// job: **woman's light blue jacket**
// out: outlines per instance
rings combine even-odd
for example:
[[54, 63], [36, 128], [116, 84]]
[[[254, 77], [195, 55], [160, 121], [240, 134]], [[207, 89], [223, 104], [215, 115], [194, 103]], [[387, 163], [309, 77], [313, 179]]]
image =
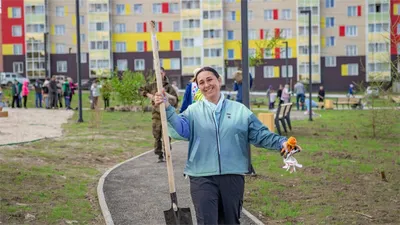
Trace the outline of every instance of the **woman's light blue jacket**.
[[226, 99], [222, 94], [217, 105], [210, 102], [205, 99], [191, 105], [182, 113], [178, 115], [175, 111], [175, 107], [169, 106], [166, 111], [168, 123], [182, 138], [189, 141], [189, 148], [187, 162], [184, 171], [185, 174], [191, 176], [205, 176], [229, 174], [244, 174], [248, 172], [249, 164], [249, 142], [255, 146], [260, 147], [277, 150], [281, 149], [283, 144], [287, 139], [269, 131], [247, 107], [240, 103]]

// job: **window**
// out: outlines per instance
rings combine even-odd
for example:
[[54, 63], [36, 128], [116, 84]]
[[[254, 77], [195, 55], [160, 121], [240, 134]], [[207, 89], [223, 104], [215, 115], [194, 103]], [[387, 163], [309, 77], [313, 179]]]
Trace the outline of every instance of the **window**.
[[385, 32], [389, 32], [390, 28], [389, 30], [389, 23], [378, 23], [374, 24], [369, 24], [368, 27], [368, 32], [376, 33]]
[[180, 58], [171, 58], [170, 61], [171, 65], [170, 66], [171, 70], [179, 70], [181, 68], [180, 65]]
[[124, 15], [125, 13], [125, 4], [117, 4], [116, 7], [116, 14], [119, 15]]
[[[309, 53], [309, 47], [308, 45], [306, 46], [299, 46], [299, 55], [308, 55]], [[319, 52], [319, 46], [315, 45], [313, 46], [312, 47], [312, 54], [318, 54]]]
[[180, 9], [179, 8], [179, 3], [169, 3], [169, 13], [179, 13]]
[[59, 43], [57, 43], [56, 46], [56, 53], [58, 54], [62, 54], [66, 52], [65, 44]]
[[55, 25], [55, 35], [65, 35], [65, 25]]
[[24, 71], [24, 63], [22, 62], [13, 62], [13, 72], [16, 73], [21, 73], [21, 75]]
[[108, 69], [110, 64], [109, 61], [110, 60], [97, 60], [97, 68], [102, 69]]
[[64, 6], [57, 6], [56, 9], [56, 16], [59, 17], [64, 17]]
[[255, 19], [254, 18], [254, 12], [251, 10], [249, 10], [248, 13], [248, 21]]
[[357, 36], [358, 31], [357, 26], [353, 25], [348, 25], [350, 26], [346, 26], [346, 31], [345, 29], [346, 35], [347, 36], [352, 37]]
[[334, 56], [326, 56], [325, 59], [325, 67], [336, 67], [336, 57]]
[[86, 41], [86, 37], [85, 34], [81, 34], [80, 37], [82, 43]]
[[203, 18], [206, 19], [217, 19], [221, 18], [221, 11], [219, 10], [212, 10], [210, 11], [204, 11], [203, 14]]
[[347, 13], [349, 17], [352, 17], [357, 16], [357, 7], [355, 6], [348, 6], [348, 10], [347, 10], [348, 12]]
[[235, 72], [239, 70], [238, 69], [237, 67], [227, 67], [227, 79], [234, 79]]
[[22, 44], [14, 44], [13, 47], [13, 54], [16, 55], [22, 55], [23, 53], [22, 48]]
[[160, 3], [153, 3], [152, 10], [153, 13], [156, 14], [161, 14], [162, 12], [162, 4]]
[[144, 32], [144, 23], [137, 23], [136, 26], [136, 32]]
[[[397, 54], [400, 55], [400, 43], [398, 43], [397, 46]], [[400, 64], [400, 63], [399, 62], [399, 64]]]
[[107, 22], [91, 22], [89, 26], [89, 30], [92, 31], [108, 31], [109, 29], [109, 23]]
[[116, 42], [116, 52], [126, 52], [126, 42]]
[[90, 44], [90, 49], [95, 50], [105, 50], [109, 49], [109, 42], [107, 41], [91, 41]]
[[218, 48], [211, 48], [209, 49], [204, 49], [204, 57], [221, 57], [222, 55], [222, 49]]
[[106, 3], [90, 3], [89, 6], [89, 12], [93, 12], [100, 13], [108, 12], [109, 11], [108, 6], [108, 4]]
[[175, 32], [179, 32], [180, 30], [180, 21], [174, 21], [173, 24], [173, 31]]
[[359, 73], [358, 68], [359, 70], [358, 64], [356, 63], [354, 64], [348, 64], [348, 75], [351, 76], [357, 76]]
[[335, 37], [333, 36], [331, 36], [327, 38], [326, 46], [329, 47], [335, 46]]
[[183, 60], [183, 65], [186, 66], [197, 66], [201, 64], [201, 58], [199, 57], [184, 57]]
[[17, 7], [12, 7], [11, 10], [11, 15], [8, 16], [11, 18], [21, 18], [21, 8]]
[[228, 59], [234, 59], [234, 49], [228, 49]]
[[228, 30], [227, 33], [227, 40], [234, 40], [234, 31], [232, 30]]
[[[281, 49], [280, 47], [280, 52], [281, 58], [286, 58], [286, 47], [282, 47]], [[292, 48], [288, 47], [288, 58], [292, 58]], [[272, 53], [271, 56], [272, 58]]]
[[[309, 30], [308, 26], [302, 26], [300, 27], [299, 28], [299, 36], [308, 36], [309, 34]], [[312, 35], [319, 35], [319, 28], [320, 30], [319, 26], [313, 26], [311, 31], [312, 33]]]
[[174, 40], [173, 43], [172, 47], [174, 48], [171, 50], [176, 51], [180, 51], [181, 49], [180, 44], [180, 40]]
[[134, 62], [135, 70], [138, 71], [144, 71], [145, 69], [145, 60], [143, 59], [135, 59]]
[[358, 51], [357, 46], [355, 45], [348, 45], [344, 48], [346, 48], [346, 56], [356, 56]]
[[335, 18], [333, 17], [327, 17], [326, 20], [326, 28], [330, 28], [335, 26]]
[[264, 10], [264, 20], [273, 20], [273, 10], [267, 9], [269, 10]]
[[273, 57], [272, 53], [272, 49], [271, 48], [268, 48], [264, 49], [264, 59], [272, 59]]
[[31, 33], [43, 33], [44, 31], [44, 24], [27, 24], [26, 28], [26, 32]]
[[[303, 63], [299, 65], [299, 74], [309, 74], [309, 63]], [[319, 73], [319, 65], [317, 64], [312, 64], [312, 74], [316, 74]]]
[[370, 63], [369, 62], [368, 67], [369, 72], [386, 72], [390, 71], [390, 64], [388, 63]]
[[252, 29], [249, 29], [248, 32], [248, 36], [249, 40], [256, 40], [257, 38], [257, 34], [256, 30]]
[[263, 77], [266, 78], [273, 78], [274, 76], [274, 66], [264, 66], [263, 69], [264, 74]]
[[281, 32], [280, 37], [283, 38], [287, 38], [285, 39], [289, 38], [292, 38], [292, 30], [289, 28], [284, 28], [280, 30], [282, 31]]
[[268, 39], [266, 40], [272, 39], [275, 35], [273, 31], [270, 30], [272, 29], [265, 29], [263, 30], [264, 38], [264, 39]]
[[[36, 14], [34, 15], [43, 14], [45, 13], [44, 6], [45, 5], [27, 5], [25, 8], [25, 14], [27, 15], [29, 15]], [[19, 16], [18, 18], [20, 18]]]
[[182, 0], [182, 8], [185, 9], [199, 9], [200, 7], [200, 1], [198, 0]]
[[128, 63], [127, 59], [121, 59], [117, 60], [117, 67], [118, 71], [126, 71], [128, 67]]
[[134, 14], [142, 14], [143, 12], [143, 5], [141, 4], [134, 4], [133, 9]]
[[222, 30], [216, 30], [213, 29], [209, 30], [204, 30], [203, 33], [204, 38], [221, 38], [222, 34]]
[[335, 0], [326, 0], [326, 8], [333, 8], [335, 4]]
[[87, 53], [81, 53], [81, 63], [87, 63]]
[[66, 73], [67, 71], [67, 61], [57, 61], [57, 72]]
[[298, 7], [298, 11], [300, 14], [300, 15], [304, 16], [308, 16], [308, 14], [301, 14], [300, 12], [304, 10], [311, 10], [313, 16], [314, 15], [318, 15], [319, 10], [317, 6], [313, 6], [315, 7]]
[[125, 33], [126, 31], [126, 24], [120, 23], [121, 24], [116, 24], [115, 27], [115, 32], [118, 33]]
[[18, 37], [22, 36], [22, 26], [12, 26], [12, 36], [14, 37]]
[[[400, 15], [400, 3], [398, 4], [393, 4], [393, 14], [396, 15]], [[395, 9], [397, 8], [397, 13]]]
[[389, 12], [389, 4], [387, 3], [382, 3], [384, 4], [379, 3], [377, 4], [370, 4], [368, 5], [368, 9], [369, 13], [376, 13]]
[[281, 68], [282, 73], [282, 77], [286, 78], [286, 68], [288, 68], [288, 77], [293, 77], [293, 67], [292, 65], [288, 65], [288, 67], [285, 66], [287, 65], [282, 65]]
[[291, 18], [291, 10], [289, 9], [283, 9], [281, 15], [281, 19], [284, 20], [290, 20]]
[[79, 19], [80, 25], [84, 25], [85, 23], [85, 16], [80, 16]]
[[235, 21], [236, 19], [236, 12], [235, 11], [231, 11], [227, 13], [227, 20], [230, 21]]
[[183, 20], [183, 28], [199, 28], [200, 26], [200, 20], [198, 19], [194, 20], [196, 19], [190, 19], [188, 20]]
[[397, 25], [397, 35], [400, 35], [400, 23], [398, 24]]
[[183, 41], [183, 46], [186, 47], [194, 47], [194, 39], [192, 38], [184, 38]]
[[137, 52], [144, 52], [144, 41], [137, 41]]
[[369, 43], [368, 47], [368, 51], [371, 52], [388, 52], [390, 51], [390, 47], [389, 43]]

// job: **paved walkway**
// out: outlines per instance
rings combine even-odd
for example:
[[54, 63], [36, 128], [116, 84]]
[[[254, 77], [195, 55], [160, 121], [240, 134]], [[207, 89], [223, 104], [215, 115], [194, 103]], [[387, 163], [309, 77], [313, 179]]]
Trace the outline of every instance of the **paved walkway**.
[[[156, 225], [165, 223], [163, 211], [171, 208], [167, 176], [166, 163], [156, 163], [157, 159], [156, 155], [152, 151], [131, 160], [121, 164], [104, 174], [99, 183], [98, 190], [99, 199], [107, 224], [125, 225], [148, 224]], [[189, 192], [189, 180], [183, 178], [183, 170], [187, 155], [187, 142], [178, 142], [173, 144], [172, 151], [175, 179], [179, 207], [191, 207], [192, 217], [195, 223], [195, 212], [191, 200]], [[241, 221], [244, 225], [262, 224], [253, 221], [243, 213]]]

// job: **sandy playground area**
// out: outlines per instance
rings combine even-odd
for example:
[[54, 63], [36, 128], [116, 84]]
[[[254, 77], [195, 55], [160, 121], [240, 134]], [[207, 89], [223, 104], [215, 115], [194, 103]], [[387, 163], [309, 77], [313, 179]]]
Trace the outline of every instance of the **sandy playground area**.
[[18, 109], [6, 108], [2, 111], [8, 111], [9, 117], [0, 117], [0, 145], [22, 142], [26, 142], [44, 138], [52, 138], [62, 136], [62, 131], [61, 124], [67, 123], [68, 119], [72, 117], [74, 111], [59, 110], [33, 109], [26, 109], [22, 108]]

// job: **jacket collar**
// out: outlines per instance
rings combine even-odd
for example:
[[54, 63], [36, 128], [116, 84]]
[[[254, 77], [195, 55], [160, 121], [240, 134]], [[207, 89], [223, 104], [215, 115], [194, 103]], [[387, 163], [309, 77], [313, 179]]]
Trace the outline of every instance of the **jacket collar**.
[[213, 103], [209, 101], [205, 98], [203, 98], [204, 103], [210, 108], [214, 111], [218, 113], [222, 110], [222, 108], [224, 100], [225, 99], [223, 94], [221, 92], [220, 97], [220, 98], [216, 106], [214, 103]]

